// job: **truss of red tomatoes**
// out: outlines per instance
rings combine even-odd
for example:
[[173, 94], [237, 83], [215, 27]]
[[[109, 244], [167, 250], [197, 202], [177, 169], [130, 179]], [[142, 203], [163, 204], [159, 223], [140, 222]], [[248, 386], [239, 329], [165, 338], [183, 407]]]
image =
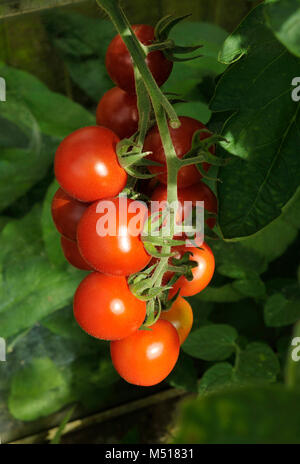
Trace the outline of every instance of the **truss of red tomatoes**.
[[[106, 66], [109, 74], [116, 86], [104, 94], [97, 108], [96, 125], [77, 130], [64, 139], [58, 148], [55, 157], [55, 174], [60, 186], [54, 196], [52, 204], [52, 216], [58, 231], [61, 235], [61, 247], [69, 263], [77, 268], [90, 271], [77, 288], [74, 299], [74, 315], [80, 327], [90, 335], [99, 339], [110, 341], [112, 362], [121, 377], [131, 384], [147, 386], [157, 384], [167, 377], [174, 367], [178, 359], [180, 347], [190, 332], [193, 321], [193, 314], [190, 304], [182, 297], [195, 295], [208, 285], [213, 275], [215, 263], [212, 251], [206, 243], [188, 249], [183, 245], [173, 247], [174, 257], [170, 261], [180, 258], [188, 251], [193, 265], [190, 278], [180, 275], [168, 292], [167, 299], [172, 303], [149, 328], [143, 325], [148, 313], [146, 302], [132, 293], [128, 280], [129, 276], [140, 272], [156, 261], [146, 250], [141, 236], [132, 236], [128, 228], [128, 221], [133, 213], [129, 212], [125, 222], [118, 210], [118, 196], [127, 185], [128, 174], [119, 161], [116, 147], [120, 140], [130, 137], [137, 132], [139, 119], [132, 61], [128, 50], [118, 34], [109, 45], [106, 57]], [[158, 129], [156, 125], [149, 129], [144, 142], [144, 151], [151, 152], [148, 158], [161, 164], [147, 167], [155, 176], [157, 186], [151, 190], [153, 180], [144, 182], [142, 189], [147, 191], [151, 200], [167, 200], [166, 160]], [[217, 201], [215, 195], [201, 180], [202, 175], [195, 165], [181, 167], [178, 176], [178, 199], [181, 204], [185, 201], [204, 201], [205, 209], [212, 213], [217, 213]], [[202, 123], [189, 117], [180, 117], [181, 126], [177, 129], [170, 128], [170, 133], [177, 156], [181, 158], [190, 150], [194, 133], [201, 130], [200, 139], [211, 136]], [[116, 213], [117, 235], [98, 236], [96, 228], [101, 202], [108, 199], [115, 203]], [[146, 62], [159, 87], [163, 84], [171, 73], [173, 64], [159, 49], [147, 55]], [[146, 25], [133, 26], [133, 31], [142, 44], [151, 44], [154, 40], [154, 29]], [[168, 271], [164, 276], [164, 285], [172, 280], [172, 272]], [[206, 223], [212, 228], [215, 223], [215, 218], [209, 218]], [[126, 198], [128, 210], [133, 199]], [[205, 162], [202, 169], [207, 170], [209, 166]], [[214, 154], [214, 145], [209, 150]], [[141, 208], [147, 209], [142, 202]]]

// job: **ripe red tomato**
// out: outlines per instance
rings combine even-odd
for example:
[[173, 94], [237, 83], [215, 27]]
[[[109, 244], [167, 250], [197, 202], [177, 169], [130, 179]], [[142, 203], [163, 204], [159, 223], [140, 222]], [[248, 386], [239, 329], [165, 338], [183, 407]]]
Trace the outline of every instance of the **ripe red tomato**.
[[74, 311], [74, 316], [81, 328], [91, 335], [97, 338], [107, 340], [118, 340], [129, 336], [142, 325], [146, 316], [146, 303], [138, 299], [131, 293], [125, 277], [117, 276], [110, 276], [96, 272], [92, 272], [80, 284], [75, 294], [73, 307]]
[[[178, 189], [178, 200], [179, 202], [177, 223], [181, 223], [181, 219], [186, 219], [190, 215], [192, 207], [196, 205], [196, 201], [204, 201], [204, 208], [208, 211], [212, 213], [217, 213], [217, 200], [215, 195], [207, 185], [200, 181], [200, 182], [191, 186], [186, 188]], [[151, 201], [167, 202], [167, 186], [161, 183], [154, 191], [151, 197]], [[212, 218], [207, 218], [206, 222], [209, 227], [213, 228], [216, 222], [215, 218], [211, 217]], [[188, 201], [193, 203], [191, 206], [183, 203]], [[153, 206], [153, 212], [158, 209]], [[159, 209], [161, 210], [161, 206]]]
[[163, 320], [159, 320], [147, 330], [138, 330], [128, 337], [118, 341], [114, 341], [110, 343], [112, 361], [115, 368], [121, 377], [129, 383], [142, 386], [152, 386], [164, 380], [173, 369], [177, 361], [179, 354], [180, 345], [178, 333], [170, 322]]
[[151, 258], [147, 253], [141, 240], [140, 235], [143, 229], [144, 222], [148, 215], [148, 210], [145, 204], [137, 201], [130, 200], [124, 197], [94, 202], [86, 211], [80, 220], [77, 231], [77, 238], [80, 251], [86, 261], [99, 271], [107, 274], [122, 275], [127, 275], [138, 272], [144, 268], [149, 262]]
[[178, 333], [181, 345], [186, 339], [191, 330], [193, 322], [193, 312], [190, 304], [182, 297], [178, 297], [172, 305], [170, 309], [166, 311], [161, 311], [160, 319], [169, 321], [176, 329]]
[[[106, 66], [108, 73], [117, 86], [121, 88], [128, 93], [135, 94], [135, 86], [133, 66], [130, 54], [120, 35], [118, 35], [111, 41], [106, 54]], [[161, 51], [152, 51], [147, 56], [145, 61], [158, 85], [160, 86], [168, 79], [173, 67], [173, 63], [167, 59]], [[136, 36], [142, 44], [147, 45], [152, 44], [155, 38], [154, 35], [154, 27], [147, 25], [133, 25], [132, 28]]]
[[53, 198], [51, 207], [52, 217], [55, 225], [59, 233], [72, 240], [76, 241], [77, 226], [80, 219], [82, 215], [87, 208], [88, 204], [80, 202], [72, 198], [68, 195], [60, 188], [56, 192]]
[[[201, 129], [206, 129], [206, 126], [194, 119], [189, 117], [181, 116], [179, 119], [182, 125], [177, 129], [169, 128], [173, 144], [178, 158], [181, 158], [191, 149], [192, 139], [195, 132]], [[149, 151], [153, 153], [147, 158], [162, 164], [162, 166], [149, 166], [148, 168], [151, 173], [155, 174], [162, 173], [158, 175], [158, 178], [162, 183], [167, 184], [167, 170], [165, 154], [157, 125], [151, 128], [146, 137], [144, 145], [144, 151]], [[178, 173], [177, 184], [179, 188], [184, 188], [194, 184], [198, 183], [202, 176], [198, 170], [194, 165], [182, 167]], [[211, 135], [210, 131], [201, 133], [201, 139], [205, 139]], [[209, 167], [209, 163], [203, 163], [203, 168], [207, 171]], [[208, 150], [212, 153], [214, 153], [215, 148], [213, 146]]]
[[138, 112], [136, 96], [127, 94], [125, 91], [118, 87], [114, 87], [106, 92], [103, 96], [98, 105], [96, 113], [96, 120], [98, 125], [106, 127], [110, 129], [122, 139], [131, 137], [138, 129], [139, 116]]
[[65, 257], [68, 262], [73, 266], [79, 269], [84, 270], [92, 270], [92, 267], [84, 260], [79, 251], [76, 241], [71, 240], [63, 236], [61, 236], [61, 246]]
[[63, 190], [73, 197], [81, 201], [90, 202], [119, 194], [125, 186], [127, 181], [127, 173], [120, 165], [116, 153], [116, 145], [120, 139], [110, 130], [106, 128], [97, 126], [91, 126], [77, 130], [65, 138], [59, 146], [56, 153], [54, 166], [56, 177]]
[[[175, 247], [172, 249], [178, 253], [176, 257], [180, 258], [184, 253], [189, 252], [194, 253], [190, 256], [190, 260], [196, 261], [198, 265], [192, 269], [193, 279], [189, 282], [185, 276], [181, 276], [175, 283], [169, 293], [169, 298], [172, 298], [180, 288], [179, 296], [192, 296], [202, 291], [209, 283], [213, 277], [215, 266], [215, 262], [213, 252], [207, 244], [203, 242], [201, 249], [194, 247], [189, 247], [183, 246]], [[171, 273], [167, 273], [164, 278], [168, 281], [172, 275]]]

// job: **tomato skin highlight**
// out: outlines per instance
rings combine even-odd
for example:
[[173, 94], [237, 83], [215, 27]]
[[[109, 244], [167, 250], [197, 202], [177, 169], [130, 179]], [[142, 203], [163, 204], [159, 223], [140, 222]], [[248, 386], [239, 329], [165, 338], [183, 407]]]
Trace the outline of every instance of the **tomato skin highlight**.
[[178, 333], [170, 322], [163, 320], [159, 320], [149, 328], [151, 330], [139, 330], [128, 337], [118, 341], [111, 342], [110, 346], [112, 362], [116, 370], [123, 379], [132, 384], [143, 386], [150, 386], [158, 384], [167, 377], [174, 367], [177, 361], [179, 355], [180, 345]]
[[108, 197], [117, 195], [122, 191], [126, 184], [127, 180], [127, 172], [120, 166], [116, 152], [116, 145], [120, 139], [109, 129], [97, 126], [89, 126], [75, 131], [64, 139], [59, 146], [56, 152], [54, 165], [55, 175], [62, 189], [72, 197], [83, 202], [89, 202]]
[[96, 121], [99, 126], [103, 126], [110, 129], [122, 139], [131, 137], [138, 129], [139, 113], [138, 115], [137, 101], [136, 96], [127, 94], [125, 91], [118, 87], [114, 87], [105, 93], [99, 102], [96, 112]]
[[[98, 271], [114, 275], [129, 275], [140, 271], [148, 264], [152, 257], [146, 251], [139, 234], [142, 232], [144, 222], [148, 215], [148, 210], [146, 205], [140, 202], [134, 201], [121, 197], [101, 201], [93, 203], [86, 211], [80, 220], [77, 231], [77, 238], [80, 251], [85, 260]], [[99, 223], [105, 216], [106, 213], [97, 212], [102, 208], [106, 211], [107, 200], [115, 208], [116, 216], [115, 228], [116, 235], [112, 234], [102, 236], [98, 234]], [[137, 235], [133, 235], [130, 226], [131, 220], [135, 220], [136, 213], [128, 211], [133, 206], [132, 204], [138, 205], [142, 217], [142, 221], [138, 221]], [[123, 217], [122, 208], [127, 211], [127, 218]]]
[[[198, 266], [192, 269], [193, 279], [194, 280], [188, 281], [185, 276], [180, 276], [169, 292], [169, 298], [172, 298], [180, 288], [179, 296], [192, 296], [202, 291], [210, 282], [213, 276], [215, 268], [215, 261], [213, 253], [210, 247], [204, 242], [202, 243], [201, 249], [194, 247], [188, 247], [184, 246], [174, 247], [172, 251], [177, 251], [179, 256], [181, 256], [188, 251], [193, 253], [189, 259], [198, 263]], [[168, 281], [173, 273], [169, 273], [165, 277]]]
[[59, 233], [69, 239], [76, 241], [77, 227], [80, 220], [84, 212], [89, 205], [85, 203], [76, 200], [68, 195], [60, 188], [56, 192], [54, 196], [52, 201], [51, 210], [53, 221]]
[[170, 309], [166, 311], [161, 311], [160, 319], [169, 321], [176, 329], [178, 333], [180, 341], [180, 345], [185, 341], [191, 330], [193, 323], [193, 312], [191, 306], [188, 301], [181, 297], [178, 297], [172, 305]]
[[[193, 136], [195, 132], [201, 129], [206, 129], [206, 126], [199, 121], [189, 117], [181, 116], [179, 118], [181, 125], [178, 129], [174, 129], [169, 126], [170, 133], [177, 157], [181, 159], [191, 148]], [[148, 168], [151, 173], [156, 174], [160, 182], [167, 184], [167, 174], [166, 159], [162, 143], [157, 125], [156, 125], [150, 129], [145, 139], [144, 151], [149, 151], [153, 153], [146, 158], [163, 164], [160, 166], [149, 166]], [[188, 187], [199, 182], [202, 177], [202, 175], [194, 165], [190, 165], [181, 168], [178, 173], [177, 182], [178, 188], [183, 188]], [[210, 136], [211, 134], [207, 129], [207, 133], [202, 131], [200, 138], [204, 139]], [[204, 170], [208, 170], [210, 165], [207, 162], [202, 164]], [[212, 153], [214, 153], [215, 147], [213, 146], [208, 150]]]
[[[183, 208], [183, 211], [178, 214], [178, 219], [184, 219], [188, 217], [191, 211], [191, 209], [188, 205], [184, 205], [184, 202], [188, 201], [192, 202], [192, 206], [196, 206], [196, 201], [204, 201], [204, 208], [209, 212], [217, 214], [217, 198], [211, 190], [207, 185], [200, 181], [200, 182], [191, 186], [185, 188], [177, 189], [178, 199], [181, 209]], [[167, 186], [161, 183], [154, 191], [151, 197], [151, 201], [167, 202]], [[215, 218], [209, 217], [206, 221], [207, 225], [211, 228], [213, 228], [216, 222]], [[180, 220], [177, 220], [177, 224], [181, 222]]]
[[96, 272], [92, 272], [81, 282], [75, 293], [73, 306], [74, 314], [76, 320], [82, 329], [92, 336], [104, 340], [118, 340], [127, 337], [137, 330], [143, 323], [146, 316], [146, 303], [136, 298], [131, 292], [125, 277], [114, 276], [110, 276]]
[[76, 241], [71, 240], [63, 236], [61, 236], [61, 244], [62, 250], [66, 259], [72, 266], [82, 270], [92, 270], [92, 268], [84, 259], [81, 255], [78, 248]]
[[[110, 44], [107, 50], [105, 63], [108, 73], [115, 84], [130, 94], [135, 94], [135, 87], [134, 74], [132, 60], [127, 48], [120, 35], [116, 35]], [[152, 51], [147, 56], [145, 60], [148, 67], [158, 85], [160, 86], [168, 79], [173, 67], [173, 63], [167, 59], [161, 51]], [[148, 45], [152, 44], [155, 38], [154, 35], [154, 27], [147, 25], [133, 25], [132, 29], [136, 36], [143, 45]]]

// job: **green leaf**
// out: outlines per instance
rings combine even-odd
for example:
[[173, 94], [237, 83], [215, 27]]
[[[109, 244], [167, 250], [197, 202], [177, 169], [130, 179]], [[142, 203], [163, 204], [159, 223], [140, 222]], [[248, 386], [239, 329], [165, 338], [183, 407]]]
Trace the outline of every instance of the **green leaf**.
[[[299, 106], [291, 99], [291, 76], [297, 76], [299, 68], [299, 60], [293, 56], [278, 42], [264, 22], [263, 5], [259, 5], [245, 19], [233, 34], [226, 40], [220, 55], [221, 61], [229, 64], [240, 58], [234, 65], [230, 66], [219, 81], [211, 105], [213, 111], [224, 112], [224, 126], [222, 134], [230, 143], [221, 143], [224, 156], [235, 155], [227, 165], [220, 168], [218, 176], [221, 180], [218, 186], [219, 208], [219, 224], [225, 239], [245, 237], [255, 233], [264, 227], [281, 214], [282, 209], [294, 194], [299, 184], [300, 168], [300, 160], [295, 154], [295, 148], [300, 143], [299, 120]], [[227, 118], [229, 110], [232, 116]]]
[[191, 356], [208, 361], [218, 361], [226, 359], [235, 351], [235, 341], [238, 335], [236, 330], [231, 326], [223, 324], [212, 324], [200, 328], [192, 332], [182, 346], [183, 351]]
[[246, 297], [259, 298], [264, 297], [266, 292], [265, 286], [263, 281], [258, 277], [260, 276], [253, 276], [250, 278], [248, 278], [237, 280], [232, 284], [233, 288], [239, 292]]
[[54, 45], [59, 51], [68, 68], [72, 80], [89, 96], [96, 101], [99, 101], [102, 96], [113, 84], [108, 76], [105, 64], [105, 56], [106, 50], [111, 40], [116, 34], [114, 27], [110, 21], [97, 18], [92, 18], [72, 12], [62, 12], [53, 10], [44, 15], [44, 20], [47, 30]]
[[250, 387], [239, 389], [235, 388], [225, 391], [221, 391], [195, 399], [186, 400], [181, 407], [173, 443], [180, 444], [191, 444], [195, 443], [206, 444], [300, 444], [300, 393], [288, 391], [281, 386], [273, 386]]
[[238, 356], [238, 366], [235, 372], [235, 379], [246, 382], [260, 381], [267, 382], [275, 382], [280, 371], [280, 367], [278, 359], [271, 348], [267, 344], [259, 342], [254, 342], [247, 345], [246, 349], [240, 352]]
[[19, 198], [25, 193], [38, 181], [43, 177], [52, 161], [54, 152], [57, 144], [57, 140], [41, 134], [38, 123], [28, 108], [21, 102], [11, 96], [6, 103], [0, 105], [0, 123], [1, 127], [0, 154], [0, 210], [2, 210]]
[[27, 366], [23, 369], [17, 372], [13, 377], [8, 402], [9, 409], [11, 413], [17, 420], [28, 421], [34, 420], [40, 417], [46, 416], [58, 410], [65, 404], [72, 401], [67, 381], [52, 360], [48, 358], [36, 358]]
[[275, 293], [268, 298], [265, 304], [264, 309], [264, 317], [266, 325], [270, 327], [279, 327], [289, 325], [297, 321], [300, 317], [300, 287], [296, 282], [295, 284], [289, 285], [281, 289], [281, 293]]
[[299, 57], [300, 57], [300, 0], [271, 0], [265, 4], [265, 13], [268, 25], [272, 30], [278, 40], [292, 53]]
[[179, 358], [175, 367], [171, 373], [166, 380], [172, 387], [181, 389], [192, 392], [197, 392], [197, 372], [192, 359], [182, 353], [181, 353]]
[[[38, 125], [40, 132], [46, 135], [59, 138], [59, 139], [68, 135], [75, 130], [85, 126], [95, 124], [95, 119], [86, 109], [62, 95], [51, 91], [41, 82], [35, 77], [26, 72], [10, 67], [0, 62], [0, 74], [9, 84], [9, 88], [7, 92], [7, 102], [1, 108], [6, 106], [12, 97], [16, 99], [29, 110]], [[17, 118], [18, 114], [16, 109], [15, 118]]]
[[233, 380], [233, 366], [226, 362], [222, 363], [218, 363], [213, 366], [206, 371], [200, 380], [198, 390], [201, 395], [217, 391], [223, 389], [232, 384]]
[[6, 225], [0, 236], [1, 243], [0, 256], [0, 267], [2, 271], [0, 283], [0, 336], [6, 338], [30, 327], [50, 313], [67, 305], [70, 301], [78, 284], [86, 273], [73, 268], [69, 266], [65, 269], [59, 269], [49, 262], [43, 249], [42, 235], [40, 222], [41, 208], [38, 204], [29, 214], [20, 220], [12, 221]]

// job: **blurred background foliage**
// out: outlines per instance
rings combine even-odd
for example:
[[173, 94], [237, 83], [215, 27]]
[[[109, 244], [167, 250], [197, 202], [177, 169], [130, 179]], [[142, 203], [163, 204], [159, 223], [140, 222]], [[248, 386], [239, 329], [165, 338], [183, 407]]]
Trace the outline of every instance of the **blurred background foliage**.
[[[98, 100], [112, 85], [104, 66], [105, 50], [116, 32], [92, 0], [68, 6], [53, 9], [59, 2], [39, 1], [0, 2], [0, 74], [7, 82], [7, 101], [0, 106], [0, 334], [7, 342], [7, 363], [0, 363], [0, 434], [3, 441], [14, 440], [58, 424], [72, 403], [77, 405], [72, 418], [81, 417], [147, 397], [172, 387], [199, 395], [183, 404], [174, 430], [161, 419], [174, 404], [167, 401], [160, 407], [157, 419], [165, 424], [166, 437], [150, 428], [148, 436], [141, 435], [133, 423], [127, 434], [117, 438], [125, 443], [166, 439], [179, 443], [299, 442], [300, 416], [297, 383], [300, 367], [287, 356], [291, 338], [300, 328], [292, 326], [300, 319], [299, 259], [300, 200], [298, 166], [295, 160], [299, 151], [299, 130], [291, 134], [291, 145], [283, 148], [282, 157], [285, 163], [277, 165], [270, 186], [262, 171], [273, 169], [276, 146], [264, 139], [265, 134], [275, 134], [282, 119], [294, 120], [295, 105], [288, 100], [289, 94], [269, 114], [251, 111], [263, 108], [262, 94], [269, 100], [289, 84], [299, 65], [300, 45], [296, 34], [285, 34], [285, 23], [278, 24], [279, 18], [292, 17], [299, 25], [298, 0], [279, 0], [281, 12], [270, 2], [255, 9], [241, 25], [235, 34], [230, 35], [247, 13], [261, 2], [238, 0], [160, 1], [132, 0], [123, 2], [131, 22], [154, 24], [160, 17], [169, 13], [192, 14], [189, 19], [175, 28], [171, 35], [181, 44], [202, 43], [203, 57], [189, 62], [175, 64], [173, 74], [163, 90], [179, 93], [188, 103], [177, 104], [178, 114], [192, 116], [225, 133], [230, 145], [219, 148], [220, 154], [233, 159], [217, 173], [223, 183], [209, 183], [218, 193], [220, 208], [219, 220], [225, 240], [210, 240], [216, 259], [217, 270], [211, 286], [191, 300], [195, 319], [192, 333], [185, 343], [175, 370], [163, 384], [147, 389], [131, 386], [119, 379], [110, 362], [107, 344], [98, 342], [81, 331], [74, 322], [71, 305], [73, 292], [85, 273], [73, 269], [64, 261], [50, 213], [50, 204], [57, 185], [53, 179], [53, 159], [55, 150], [62, 138], [77, 128], [95, 123], [95, 110]], [[282, 54], [285, 61], [259, 80], [262, 70]], [[257, 133], [252, 114], [266, 122]], [[271, 187], [255, 202], [252, 193], [266, 187]], [[248, 208], [255, 213], [246, 221], [242, 214]], [[238, 50], [244, 57], [234, 65]], [[257, 156], [259, 144], [268, 148]], [[248, 127], [247, 138], [239, 128]], [[257, 85], [249, 90], [253, 77]], [[148, 424], [156, 419], [149, 415]], [[34, 13], [24, 14], [33, 7]], [[97, 436], [98, 441], [109, 439]], [[276, 119], [276, 111], [283, 115]]]

